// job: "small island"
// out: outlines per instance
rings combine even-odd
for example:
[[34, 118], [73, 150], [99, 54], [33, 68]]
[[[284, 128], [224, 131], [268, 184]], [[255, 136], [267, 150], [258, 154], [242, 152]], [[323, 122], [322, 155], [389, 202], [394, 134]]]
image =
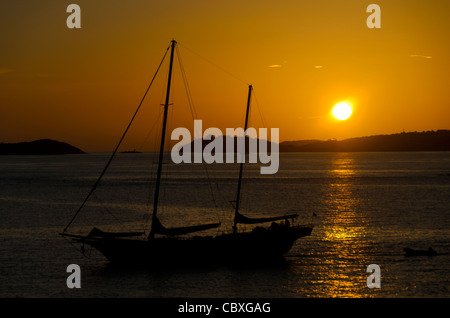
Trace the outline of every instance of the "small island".
[[80, 149], [73, 146], [67, 143], [48, 139], [43, 139], [30, 142], [8, 143], [0, 143], [0, 155], [51, 155], [74, 154], [85, 154], [85, 152]]

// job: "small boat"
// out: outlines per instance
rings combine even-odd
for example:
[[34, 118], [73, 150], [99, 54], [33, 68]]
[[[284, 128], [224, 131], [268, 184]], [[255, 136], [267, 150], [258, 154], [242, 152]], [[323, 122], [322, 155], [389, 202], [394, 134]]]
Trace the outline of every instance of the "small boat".
[[[158, 165], [152, 215], [152, 223], [148, 233], [142, 232], [107, 232], [94, 227], [86, 236], [68, 232], [69, 227], [99, 183], [120, 144], [116, 148], [99, 178], [72, 219], [60, 235], [67, 237], [82, 244], [90, 245], [102, 253], [110, 262], [130, 266], [167, 266], [208, 265], [232, 263], [244, 265], [256, 262], [277, 260], [290, 250], [294, 243], [300, 238], [311, 235], [313, 225], [295, 225], [294, 221], [299, 215], [293, 214], [255, 218], [251, 218], [244, 215], [239, 210], [243, 168], [244, 162], [240, 164], [237, 194], [234, 207], [234, 225], [229, 233], [224, 233], [213, 236], [197, 236], [189, 237], [184, 235], [219, 227], [221, 223], [213, 223], [171, 228], [164, 226], [157, 216], [159, 204], [159, 192], [161, 180], [161, 171], [163, 163], [164, 144], [169, 103], [172, 68], [174, 52], [176, 41], [172, 41], [170, 47], [171, 51], [169, 73], [167, 86]], [[238, 224], [259, 224], [261, 223], [272, 223], [269, 227], [258, 226], [250, 230], [240, 231]], [[247, 128], [252, 89], [250, 84], [248, 93], [244, 132]]]
[[405, 256], [435, 256], [437, 255], [436, 251], [433, 250], [432, 247], [429, 247], [428, 250], [419, 250], [408, 248], [404, 248], [405, 254]]

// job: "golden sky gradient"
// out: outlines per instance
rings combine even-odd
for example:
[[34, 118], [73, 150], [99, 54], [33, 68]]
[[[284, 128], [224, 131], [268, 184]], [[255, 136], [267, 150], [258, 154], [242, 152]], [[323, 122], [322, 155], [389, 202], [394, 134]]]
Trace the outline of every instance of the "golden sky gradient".
[[[212, 1], [208, 0], [128, 1], [109, 0], [83, 1], [22, 1], [1, 1], [0, 11], [0, 142], [17, 142], [48, 138], [68, 142], [87, 151], [112, 151], [139, 103], [170, 41], [175, 38], [180, 44], [179, 49], [198, 118], [203, 120], [203, 128], [212, 127], [242, 127], [247, 95], [247, 84], [253, 84], [256, 96], [250, 126], [280, 128], [280, 141], [288, 140], [345, 138], [410, 131], [450, 129], [450, 24], [449, 19], [450, 1], [396, 0], [383, 1], [327, 0], [242, 0]], [[124, 147], [144, 150], [150, 137], [158, 133], [154, 125], [160, 112], [167, 67], [166, 62]], [[170, 129], [193, 126], [184, 88], [176, 57]], [[81, 29], [68, 29], [66, 8], [71, 2], [81, 6]], [[381, 29], [368, 29], [366, 8], [371, 2], [381, 6]], [[331, 116], [332, 107], [340, 101], [349, 101], [354, 108], [349, 120], [339, 121]], [[261, 121], [257, 105], [265, 120]]]

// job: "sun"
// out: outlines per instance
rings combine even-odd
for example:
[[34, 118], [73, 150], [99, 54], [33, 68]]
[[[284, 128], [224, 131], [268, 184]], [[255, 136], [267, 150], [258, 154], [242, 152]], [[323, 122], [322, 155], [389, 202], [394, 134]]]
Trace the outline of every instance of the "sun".
[[344, 120], [348, 119], [351, 115], [352, 113], [352, 109], [349, 104], [345, 103], [346, 102], [343, 102], [336, 104], [333, 109], [332, 112], [335, 118], [339, 120]]

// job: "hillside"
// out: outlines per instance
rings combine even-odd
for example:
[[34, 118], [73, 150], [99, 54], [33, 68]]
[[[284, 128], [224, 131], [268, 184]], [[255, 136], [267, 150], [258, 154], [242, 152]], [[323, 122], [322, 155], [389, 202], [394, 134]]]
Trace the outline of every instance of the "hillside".
[[436, 130], [438, 131], [414, 132], [402, 133], [387, 135], [379, 135], [347, 139], [340, 141], [335, 140], [321, 141], [307, 140], [280, 142], [280, 152], [366, 152], [389, 151], [450, 151], [450, 130]]
[[0, 143], [0, 155], [48, 155], [71, 154], [84, 154], [85, 152], [71, 145], [66, 143], [48, 139], [42, 139], [34, 141], [30, 142], [10, 143]]
[[[325, 141], [315, 140], [284, 141], [279, 144], [279, 152], [372, 152], [395, 151], [450, 151], [450, 130], [436, 130], [438, 131], [415, 132], [411, 132], [386, 135], [378, 135], [346, 139], [341, 141], [335, 140], [329, 140]], [[84, 151], [67, 143], [48, 139], [43, 139], [30, 142], [8, 143], [0, 143], [0, 155], [47, 155], [70, 154], [84, 154]], [[230, 149], [226, 150], [226, 142], [230, 137], [224, 138], [218, 137], [221, 141], [224, 151], [230, 151]], [[237, 152], [237, 137], [233, 137], [234, 148], [232, 151]], [[202, 150], [212, 141], [209, 140], [203, 140]], [[246, 138], [246, 143], [245, 148], [247, 153], [249, 147], [249, 138]], [[272, 144], [268, 142], [267, 147], [270, 153]], [[194, 152], [193, 141], [190, 145], [191, 151]]]

